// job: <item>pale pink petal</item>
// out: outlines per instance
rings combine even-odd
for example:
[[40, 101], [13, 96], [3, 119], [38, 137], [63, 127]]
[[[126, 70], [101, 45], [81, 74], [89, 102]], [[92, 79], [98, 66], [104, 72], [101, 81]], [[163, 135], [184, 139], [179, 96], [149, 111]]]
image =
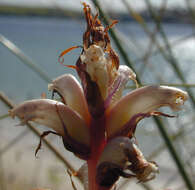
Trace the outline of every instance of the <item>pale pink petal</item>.
[[141, 88], [140, 88], [133, 91], [120, 99], [112, 108], [107, 110], [106, 115], [107, 120], [106, 129], [109, 137], [121, 130], [121, 127], [125, 124], [136, 114], [141, 113], [145, 113], [149, 112], [154, 111], [160, 107], [163, 106], [168, 106], [172, 108], [174, 110], [179, 110], [188, 97], [187, 93], [179, 89], [163, 86], [149, 86]]
[[117, 75], [113, 84], [109, 90], [109, 93], [107, 98], [105, 102], [105, 105], [111, 106], [112, 105], [119, 100], [122, 96], [123, 91], [128, 81], [131, 80], [135, 81], [135, 82], [137, 86], [136, 75], [128, 66], [124, 65], [120, 65], [118, 71], [117, 70]]
[[70, 108], [62, 103], [53, 100], [45, 99], [38, 99], [36, 100], [26, 101], [18, 106], [17, 105], [14, 109], [10, 110], [10, 114], [12, 117], [17, 116], [22, 120], [21, 124], [25, 124], [28, 121], [33, 121], [37, 123], [42, 124], [54, 130], [62, 136], [64, 136], [64, 127], [66, 127], [66, 130], [71, 138], [80, 143], [87, 145], [89, 145], [90, 139], [89, 133], [89, 129], [85, 122], [80, 116], [80, 115], [75, 112]]
[[67, 105], [74, 110], [80, 114], [88, 124], [89, 122], [90, 117], [86, 101], [84, 95], [83, 90], [80, 84], [74, 76], [69, 74], [65, 74], [55, 79], [52, 83], [48, 85], [49, 90], [53, 90], [58, 92], [62, 97]]
[[111, 139], [115, 137], [122, 136], [126, 136], [130, 138], [132, 138], [134, 136], [135, 132], [138, 122], [145, 118], [153, 116], [162, 116], [172, 118], [177, 116], [166, 114], [161, 112], [153, 111], [154, 112], [140, 113], [136, 114], [132, 116], [128, 122], [121, 127], [120, 131], [115, 132], [117, 133], [113, 133], [111, 134], [113, 135], [108, 137], [111, 138]]

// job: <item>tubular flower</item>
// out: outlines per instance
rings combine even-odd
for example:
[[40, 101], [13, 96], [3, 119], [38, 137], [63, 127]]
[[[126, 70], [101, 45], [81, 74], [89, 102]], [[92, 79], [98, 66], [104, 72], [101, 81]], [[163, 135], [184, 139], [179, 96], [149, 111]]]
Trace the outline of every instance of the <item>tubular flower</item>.
[[[84, 174], [84, 178], [85, 189], [94, 190], [102, 190], [111, 189], [120, 176], [128, 178], [136, 178], [140, 182], [145, 182], [154, 178], [158, 170], [158, 165], [154, 162], [150, 162], [145, 159], [137, 144], [134, 141], [135, 132], [137, 124], [141, 119], [155, 115], [160, 116], [173, 117], [169, 115], [156, 110], [163, 106], [168, 106], [174, 110], [179, 110], [184, 103], [188, 98], [187, 93], [179, 89], [165, 86], [148, 86], [136, 89], [123, 96], [122, 93], [129, 79], [135, 82], [137, 86], [136, 75], [128, 66], [120, 65], [118, 56], [112, 48], [110, 42], [108, 31], [116, 22], [115, 20], [110, 26], [104, 27], [98, 18], [98, 15], [92, 16], [89, 5], [83, 4], [85, 16], [87, 23], [87, 28], [83, 36], [83, 50], [76, 63], [76, 66], [68, 66], [75, 68], [81, 81], [81, 85], [73, 75], [66, 74], [55, 79], [47, 88], [60, 96], [61, 101], [46, 99], [42, 99], [27, 101], [10, 110], [11, 117], [17, 116], [22, 120], [21, 124], [31, 121], [45, 125], [53, 130], [44, 134], [54, 133], [62, 137], [65, 148], [72, 152], [80, 158], [86, 160], [86, 164], [81, 170], [85, 172], [78, 172], [78, 176]], [[61, 59], [63, 55], [78, 46], [75, 46], [63, 52], [60, 56]]]

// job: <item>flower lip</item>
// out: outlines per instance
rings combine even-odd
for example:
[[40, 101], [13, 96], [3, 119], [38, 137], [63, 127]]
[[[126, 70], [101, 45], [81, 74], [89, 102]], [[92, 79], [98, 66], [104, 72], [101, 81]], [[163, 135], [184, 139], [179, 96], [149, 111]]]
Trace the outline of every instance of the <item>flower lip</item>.
[[176, 88], [164, 86], [144, 86], [146, 87], [139, 88], [129, 93], [123, 97], [117, 102], [114, 105], [114, 106], [106, 110], [107, 120], [107, 126], [106, 126], [108, 137], [113, 136], [111, 135], [115, 134], [121, 130], [121, 129], [135, 114], [151, 112], [155, 111], [159, 108], [163, 106], [168, 106], [175, 111], [179, 110], [182, 108], [181, 107], [188, 98], [188, 94], [184, 91]]
[[[52, 129], [62, 136], [63, 138], [65, 135], [73, 139], [79, 143], [84, 145], [90, 147], [90, 140], [89, 129], [85, 122], [78, 113], [62, 103], [53, 100], [47, 99], [35, 99], [37, 100], [26, 101], [18, 106], [17, 105], [14, 109], [10, 110], [10, 114], [12, 117], [17, 116], [22, 119], [22, 123], [20, 124], [24, 124], [29, 121], [33, 121], [40, 124], [44, 125]], [[64, 127], [66, 127], [66, 135], [65, 132]]]
[[188, 101], [189, 96], [187, 92], [177, 88], [173, 87], [164, 86], [160, 86], [161, 89], [167, 91], [167, 95], [172, 94], [172, 99], [173, 97], [172, 101], [171, 98], [168, 104], [174, 111], [180, 110], [182, 109], [181, 106], [185, 104], [184, 103], [187, 99]]
[[29, 121], [34, 121], [40, 124], [46, 125], [53, 129], [62, 136], [64, 134], [63, 130], [60, 126], [60, 120], [59, 120], [57, 115], [55, 109], [56, 104], [64, 106], [64, 104], [48, 99], [38, 99], [34, 100], [26, 101], [9, 111], [11, 117], [13, 117], [17, 116], [21, 119], [21, 123], [18, 125], [23, 125], [27, 123]]

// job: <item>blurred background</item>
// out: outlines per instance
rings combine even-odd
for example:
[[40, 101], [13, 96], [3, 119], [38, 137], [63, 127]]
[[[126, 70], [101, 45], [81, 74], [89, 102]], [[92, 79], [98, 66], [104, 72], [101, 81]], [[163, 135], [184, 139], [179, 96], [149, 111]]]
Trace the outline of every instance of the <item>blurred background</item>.
[[[71, 181], [67, 173], [67, 168], [72, 167], [76, 170], [81, 166], [83, 162], [64, 149], [60, 138], [52, 135], [45, 138], [49, 141], [47, 145], [43, 143], [41, 150], [38, 154], [38, 159], [33, 154], [39, 142], [38, 135], [47, 128], [41, 127], [17, 126], [19, 119], [12, 120], [7, 114], [12, 105], [29, 99], [40, 98], [42, 93], [46, 93], [49, 99], [52, 95], [47, 90], [48, 83], [54, 78], [65, 73], [77, 74], [73, 70], [60, 65], [57, 60], [59, 55], [63, 50], [73, 46], [82, 44], [82, 35], [86, 27], [82, 10], [82, 1], [78, 0], [0, 0], [0, 124], [0, 190], [28, 190], [39, 187], [49, 188], [53, 190], [72, 189]], [[137, 137], [140, 148], [148, 159], [156, 161], [161, 171], [154, 180], [144, 184], [138, 184], [133, 180], [120, 180], [117, 185], [118, 189], [155, 190], [195, 190], [195, 130], [194, 123], [195, 95], [194, 91], [195, 83], [195, 0], [140, 0], [136, 1], [126, 0], [86, 0], [85, 2], [91, 5], [94, 15], [98, 10], [105, 24], [116, 18], [119, 22], [111, 33], [112, 43], [120, 57], [121, 64], [127, 64], [133, 68], [143, 85], [156, 84], [168, 85], [189, 91], [190, 99], [184, 106], [184, 110], [174, 114], [180, 116], [172, 119], [160, 118], [160, 120], [146, 119], [140, 122], [137, 131]], [[65, 64], [74, 65], [81, 51], [79, 48], [65, 55]], [[77, 179], [73, 178], [79, 190], [83, 188]], [[133, 83], [129, 83], [126, 92], [131, 91]], [[170, 109], [165, 108], [161, 111], [172, 114]], [[38, 128], [39, 132], [34, 130]]]

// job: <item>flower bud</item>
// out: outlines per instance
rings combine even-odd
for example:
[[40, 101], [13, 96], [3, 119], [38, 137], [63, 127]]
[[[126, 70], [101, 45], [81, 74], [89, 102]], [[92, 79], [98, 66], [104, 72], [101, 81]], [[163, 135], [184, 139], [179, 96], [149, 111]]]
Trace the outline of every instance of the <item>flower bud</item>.
[[99, 46], [95, 45], [91, 45], [88, 49], [87, 48], [81, 56], [80, 56], [82, 63], [83, 61], [86, 65], [86, 71], [90, 76], [91, 80], [97, 83], [103, 99], [107, 96], [107, 90], [109, 79], [107, 68], [106, 63], [107, 65], [107, 60], [104, 53], [103, 49]]

